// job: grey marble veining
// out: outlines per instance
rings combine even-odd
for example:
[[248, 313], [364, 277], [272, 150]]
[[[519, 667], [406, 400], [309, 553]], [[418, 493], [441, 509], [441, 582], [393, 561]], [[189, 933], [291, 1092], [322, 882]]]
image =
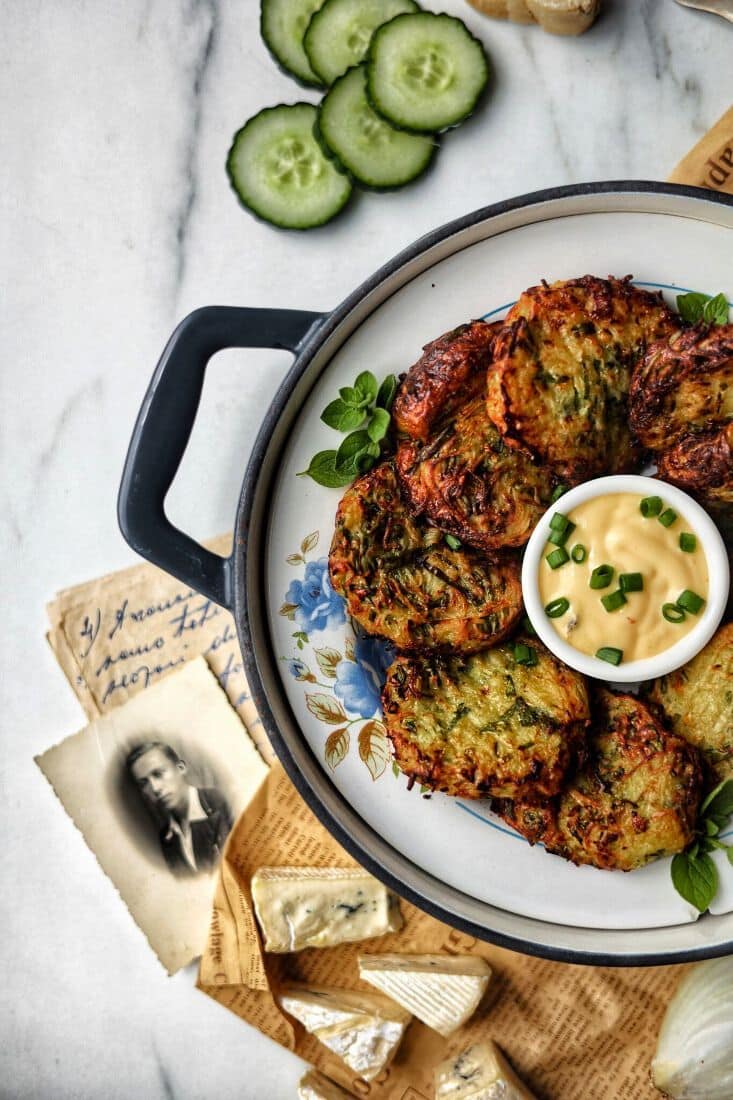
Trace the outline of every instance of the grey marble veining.
[[[169, 980], [32, 762], [32, 756], [83, 725], [83, 717], [45, 645], [43, 605], [56, 590], [133, 562], [115, 526], [116, 490], [131, 428], [156, 359], [176, 321], [196, 306], [213, 302], [326, 310], [401, 248], [438, 224], [488, 203], [537, 188], [590, 179], [663, 178], [729, 104], [732, 27], [667, 0], [606, 0], [603, 19], [583, 38], [566, 40], [484, 18], [461, 0], [425, 5], [461, 15], [487, 45], [496, 75], [487, 108], [442, 141], [435, 165], [425, 178], [400, 193], [360, 195], [340, 220], [312, 234], [284, 233], [256, 221], [239, 208], [225, 177], [224, 160], [234, 131], [263, 106], [319, 98], [280, 73], [260, 41], [256, 0], [130, 0], [126, 5], [65, 0], [3, 1], [0, 76], [3, 154], [0, 158], [0, 417], [0, 529], [4, 586], [0, 695], [4, 751], [0, 756], [3, 985], [0, 995], [0, 1095], [15, 1098], [230, 1098], [293, 1097], [300, 1063], [194, 990], [193, 968]], [[212, 363], [196, 430], [170, 499], [171, 516], [198, 538], [229, 528], [245, 460], [265, 410], [290, 360], [283, 352], [225, 352]]]

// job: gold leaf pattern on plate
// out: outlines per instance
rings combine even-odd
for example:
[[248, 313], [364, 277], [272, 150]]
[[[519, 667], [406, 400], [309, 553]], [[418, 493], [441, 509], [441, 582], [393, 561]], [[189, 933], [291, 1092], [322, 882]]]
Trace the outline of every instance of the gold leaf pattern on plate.
[[339, 703], [330, 696], [323, 693], [314, 693], [305, 695], [308, 710], [319, 720], [331, 725], [337, 725], [348, 720], [345, 712]]
[[367, 767], [374, 781], [379, 778], [385, 770], [390, 760], [390, 751], [387, 739], [385, 726], [379, 721], [373, 720], [366, 723], [359, 732], [358, 743], [360, 757]]
[[344, 759], [348, 751], [350, 740], [348, 731], [345, 726], [332, 732], [328, 737], [325, 744], [324, 755], [327, 764], [333, 770]]

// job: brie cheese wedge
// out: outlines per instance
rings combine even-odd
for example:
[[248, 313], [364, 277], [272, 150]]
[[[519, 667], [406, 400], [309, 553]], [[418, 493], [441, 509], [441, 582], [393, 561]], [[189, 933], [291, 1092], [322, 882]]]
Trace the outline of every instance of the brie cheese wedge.
[[410, 1014], [388, 998], [379, 994], [355, 992], [333, 988], [312, 986], [301, 983], [288, 983], [282, 987], [278, 996], [278, 1004], [292, 1016], [357, 1074], [368, 1081], [377, 1076], [393, 1057], [411, 1018]]
[[396, 1001], [428, 1026], [444, 1036], [449, 1036], [473, 1015], [487, 987], [491, 974], [491, 968], [481, 957], [472, 956], [383, 954], [358, 956], [360, 977]]
[[461, 1053], [444, 1061], [435, 1069], [435, 1100], [536, 1100], [517, 1075], [500, 1050], [490, 1039], [473, 1045]]
[[403, 924], [397, 897], [361, 868], [262, 867], [252, 877], [251, 886], [256, 915], [265, 940], [265, 950], [274, 953], [292, 952], [308, 947], [326, 947], [365, 939], [400, 930]]
[[310, 1069], [300, 1080], [298, 1088], [298, 1100], [352, 1100], [352, 1094], [347, 1092], [335, 1083], [315, 1069]]

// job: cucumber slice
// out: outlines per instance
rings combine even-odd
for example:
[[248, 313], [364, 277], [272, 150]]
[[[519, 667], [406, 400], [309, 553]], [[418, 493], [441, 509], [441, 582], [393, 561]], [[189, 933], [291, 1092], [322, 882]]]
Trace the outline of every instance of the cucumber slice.
[[376, 28], [399, 14], [416, 12], [420, 10], [416, 0], [325, 0], [324, 4], [313, 14], [303, 38], [303, 47], [312, 70], [326, 85], [330, 85], [349, 68], [360, 63], [364, 59], [373, 33]]
[[352, 183], [324, 154], [313, 134], [317, 113], [317, 108], [307, 102], [264, 109], [248, 121], [235, 135], [227, 159], [227, 170], [232, 186], [242, 203], [261, 218], [283, 228], [305, 229], [321, 225], [333, 218], [344, 206], [352, 191]]
[[264, 42], [272, 56], [285, 71], [305, 85], [320, 86], [321, 82], [309, 63], [302, 44], [303, 36], [313, 14], [321, 7], [323, 0], [261, 0], [260, 32]]
[[371, 41], [367, 62], [367, 93], [374, 109], [394, 126], [421, 133], [436, 132], [457, 125], [471, 114], [488, 81], [489, 63], [483, 47], [460, 20], [447, 15], [422, 12], [398, 16], [376, 30]]
[[401, 132], [386, 122], [372, 110], [366, 96], [366, 80], [365, 65], [360, 65], [351, 69], [336, 81], [322, 101], [318, 111], [317, 135], [342, 166], [359, 183], [369, 188], [386, 189], [400, 187], [414, 179], [427, 168], [436, 147], [435, 138]]

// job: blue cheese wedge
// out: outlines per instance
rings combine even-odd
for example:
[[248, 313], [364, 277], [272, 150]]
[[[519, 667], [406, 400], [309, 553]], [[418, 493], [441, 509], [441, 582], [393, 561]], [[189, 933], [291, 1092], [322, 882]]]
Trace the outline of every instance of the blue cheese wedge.
[[382, 994], [354, 992], [335, 988], [312, 986], [301, 983], [289, 983], [282, 987], [278, 996], [279, 1005], [344, 1062], [354, 1073], [368, 1081], [376, 1077], [393, 1058], [412, 1015]]
[[517, 1075], [500, 1050], [490, 1039], [473, 1045], [459, 1054], [444, 1061], [435, 1069], [435, 1100], [536, 1100]]
[[300, 1080], [298, 1088], [298, 1100], [353, 1100], [352, 1094], [347, 1092], [328, 1078], [315, 1069], [310, 1069]]
[[398, 899], [373, 877], [360, 868], [262, 867], [254, 873], [251, 886], [256, 915], [265, 940], [265, 950], [274, 953], [294, 952], [309, 947], [330, 947], [341, 943], [358, 941], [401, 930], [403, 924]]
[[447, 1037], [472, 1016], [485, 992], [491, 975], [491, 968], [482, 958], [474, 956], [420, 955], [383, 954], [359, 956], [360, 977], [397, 1002], [432, 1029]]

